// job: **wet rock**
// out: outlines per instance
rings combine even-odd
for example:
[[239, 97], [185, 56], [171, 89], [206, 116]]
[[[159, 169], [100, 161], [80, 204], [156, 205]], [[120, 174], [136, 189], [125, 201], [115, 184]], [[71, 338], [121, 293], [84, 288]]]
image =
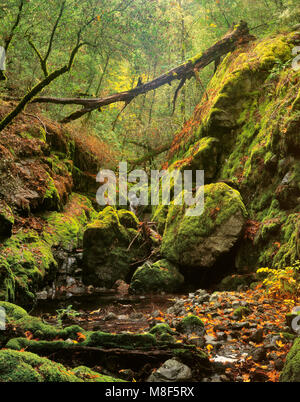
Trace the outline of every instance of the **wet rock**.
[[195, 337], [193, 336], [190, 340], [189, 338], [189, 343], [190, 343], [197, 346], [198, 347], [202, 348], [204, 347], [206, 343], [204, 338], [202, 337]]
[[227, 339], [227, 334], [223, 332], [218, 332], [216, 333], [217, 339], [218, 341], [222, 341]]
[[46, 300], [48, 298], [48, 294], [47, 290], [42, 290], [44, 291], [37, 292], [36, 295], [37, 299], [40, 300]]
[[249, 339], [253, 342], [257, 343], [261, 343], [263, 340], [264, 334], [263, 329], [260, 329], [253, 331], [250, 336]]
[[112, 312], [109, 312], [104, 318], [105, 321], [114, 320], [118, 318], [116, 314]]
[[157, 371], [153, 372], [147, 380], [147, 382], [182, 382], [191, 380], [192, 376], [192, 372], [190, 368], [177, 360], [178, 359], [172, 358], [174, 359], [167, 360]]
[[125, 314], [121, 314], [123, 315], [118, 315], [117, 318], [119, 320], [128, 320], [129, 318], [129, 316]]
[[234, 310], [233, 317], [235, 319], [239, 320], [243, 318], [243, 317], [248, 315], [252, 312], [251, 311], [248, 307], [244, 306], [241, 306]]
[[141, 320], [145, 319], [144, 314], [142, 313], [136, 312], [134, 312], [130, 314], [129, 317], [132, 320]]
[[253, 352], [252, 357], [254, 362], [259, 363], [265, 360], [266, 358], [266, 349], [263, 347], [259, 347], [261, 348], [255, 348]]
[[281, 371], [283, 369], [284, 365], [284, 360], [283, 360], [279, 358], [277, 358], [274, 362], [274, 366], [276, 370]]
[[197, 300], [202, 303], [209, 301], [210, 297], [209, 293], [207, 293], [207, 291], [202, 289], [198, 289], [195, 293], [195, 297], [197, 297]]
[[86, 289], [85, 286], [80, 283], [79, 283], [76, 281], [73, 285], [68, 287], [67, 289], [68, 293], [72, 293], [70, 294], [78, 296], [80, 295], [84, 295], [86, 293]]
[[240, 330], [244, 328], [250, 328], [250, 323], [246, 321], [242, 322], [237, 322], [232, 324], [231, 327], [232, 329], [236, 330]]

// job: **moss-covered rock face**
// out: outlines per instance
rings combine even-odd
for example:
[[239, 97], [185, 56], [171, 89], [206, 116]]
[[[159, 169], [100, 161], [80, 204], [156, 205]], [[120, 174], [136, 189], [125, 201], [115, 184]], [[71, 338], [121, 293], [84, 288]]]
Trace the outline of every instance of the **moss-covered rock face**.
[[206, 267], [211, 267], [222, 254], [226, 253], [232, 248], [239, 238], [242, 231], [246, 215], [246, 211], [240, 195], [238, 191], [234, 190], [224, 183], [216, 183], [204, 186], [204, 212], [199, 216], [189, 216], [185, 213], [187, 209], [186, 205], [181, 206], [172, 204], [169, 209], [166, 225], [162, 241], [162, 247], [161, 252], [164, 257], [182, 266], [188, 266], [197, 268]]
[[183, 159], [180, 159], [174, 162], [169, 168], [171, 170], [175, 169], [184, 170], [205, 170], [206, 180], [211, 180], [215, 178], [218, 170], [219, 148], [219, 139], [212, 137], [204, 137], [191, 146], [185, 154]]
[[57, 267], [57, 263], [53, 255], [52, 250], [53, 246], [59, 246], [69, 251], [82, 245], [82, 241], [84, 229], [87, 224], [96, 214], [90, 202], [86, 197], [77, 194], [73, 194], [64, 208], [63, 212], [48, 212], [42, 215], [44, 226], [42, 231], [23, 229], [19, 231], [3, 242], [0, 247], [0, 300], [13, 301], [17, 300], [19, 304], [26, 306], [30, 306], [35, 298], [34, 294], [42, 284], [45, 278], [51, 278], [54, 274]]
[[286, 358], [286, 361], [282, 372], [280, 377], [280, 381], [283, 382], [300, 382], [300, 338], [297, 338], [289, 352]]
[[84, 234], [83, 245], [84, 249], [83, 258], [84, 262], [83, 281], [87, 284], [110, 288], [118, 279], [126, 279], [131, 270], [131, 264], [140, 256], [142, 256], [141, 240], [141, 236], [137, 231], [138, 221], [132, 212], [121, 210], [118, 211], [111, 207], [107, 207], [99, 213], [97, 217], [92, 223], [88, 225]]
[[183, 284], [184, 278], [180, 273], [175, 265], [166, 260], [160, 260], [153, 264], [147, 262], [137, 269], [134, 274], [130, 283], [129, 292], [138, 294], [147, 293], [153, 293], [166, 292], [173, 293], [179, 290]]
[[[299, 234], [300, 166], [299, 151], [300, 104], [299, 99], [300, 89], [299, 72], [293, 70], [290, 60], [293, 58], [292, 49], [299, 43], [300, 33], [288, 32], [253, 42], [226, 56], [207, 87], [208, 101], [205, 96], [196, 108], [195, 113], [175, 137], [170, 152], [169, 167], [187, 168], [203, 168], [206, 176], [206, 181], [223, 181], [238, 189], [241, 194], [248, 213], [248, 219], [245, 235], [240, 243], [236, 263], [239, 273], [256, 270], [258, 266], [281, 267], [293, 264], [300, 256]], [[166, 243], [166, 235], [170, 230], [170, 220], [165, 209], [156, 207], [155, 216], [164, 230], [167, 221], [163, 244], [164, 256], [177, 262], [176, 250], [167, 253], [167, 244], [172, 245], [172, 241]], [[200, 144], [204, 145], [204, 152], [194, 153], [192, 149]], [[174, 226], [179, 234], [182, 230], [177, 216]], [[217, 172], [213, 177], [211, 172], [212, 168]], [[175, 243], [174, 249], [180, 247]]]

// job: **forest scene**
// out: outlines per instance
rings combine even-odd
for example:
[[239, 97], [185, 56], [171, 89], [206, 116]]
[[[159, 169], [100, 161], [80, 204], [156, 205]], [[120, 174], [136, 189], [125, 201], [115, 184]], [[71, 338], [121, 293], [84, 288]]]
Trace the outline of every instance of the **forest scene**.
[[0, 383], [105, 383], [105, 396], [128, 396], [135, 400], [143, 395], [137, 384], [159, 383], [151, 397], [195, 396], [192, 391], [200, 383], [300, 383], [300, 5], [298, 0], [0, 0], [0, 53]]

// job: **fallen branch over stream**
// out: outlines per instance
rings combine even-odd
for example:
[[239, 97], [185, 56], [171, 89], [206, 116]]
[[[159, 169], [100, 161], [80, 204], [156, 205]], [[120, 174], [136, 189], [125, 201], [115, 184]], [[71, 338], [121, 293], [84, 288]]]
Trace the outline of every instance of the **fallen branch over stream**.
[[224, 55], [232, 51], [241, 44], [247, 43], [255, 38], [249, 34], [249, 29], [246, 22], [242, 21], [237, 25], [233, 29], [220, 40], [204, 52], [192, 58], [185, 63], [178, 66], [148, 82], [137, 86], [131, 90], [113, 94], [106, 97], [89, 99], [77, 98], [60, 98], [43, 96], [37, 97], [30, 102], [35, 103], [48, 103], [64, 105], [80, 105], [84, 107], [61, 120], [62, 123], [68, 123], [81, 117], [87, 113], [97, 109], [100, 111], [102, 107], [118, 102], [125, 102], [125, 107], [137, 96], [156, 89], [166, 84], [171, 85], [172, 81], [177, 80], [181, 81], [175, 93], [174, 104], [180, 88], [184, 85], [185, 81], [193, 77], [197, 76], [197, 72], [213, 62], [219, 60]]

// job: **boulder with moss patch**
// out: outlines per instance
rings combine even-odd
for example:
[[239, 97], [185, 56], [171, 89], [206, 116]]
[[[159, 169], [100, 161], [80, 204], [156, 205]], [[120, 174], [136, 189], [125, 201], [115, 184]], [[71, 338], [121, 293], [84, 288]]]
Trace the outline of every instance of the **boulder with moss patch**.
[[189, 315], [185, 317], [177, 324], [176, 328], [180, 333], [187, 334], [196, 334], [202, 336], [204, 335], [205, 331], [204, 325], [200, 318], [194, 315]]
[[111, 288], [118, 279], [126, 280], [131, 270], [131, 264], [138, 259], [143, 257], [142, 236], [137, 230], [138, 225], [138, 221], [134, 214], [128, 211], [120, 210], [118, 211], [109, 206], [99, 213], [97, 217], [92, 223], [88, 225], [84, 234], [83, 245], [84, 249], [83, 256], [84, 263], [83, 276], [83, 280], [85, 284], [92, 284], [96, 286]]
[[142, 293], [154, 293], [167, 292], [172, 293], [176, 292], [180, 289], [184, 282], [184, 277], [179, 271], [177, 267], [172, 263], [165, 259], [164, 260], [160, 260], [152, 264], [148, 262], [145, 263], [135, 271], [130, 284], [129, 291], [131, 293], [141, 294]]
[[188, 209], [186, 205], [177, 205], [173, 202], [169, 209], [166, 226], [162, 242], [162, 247], [161, 252], [164, 257], [182, 266], [187, 266], [196, 268], [211, 267], [223, 255], [229, 252], [239, 239], [245, 222], [246, 210], [239, 192], [233, 189], [224, 183], [216, 183], [204, 186], [204, 212], [198, 216], [189, 216], [185, 213]]

